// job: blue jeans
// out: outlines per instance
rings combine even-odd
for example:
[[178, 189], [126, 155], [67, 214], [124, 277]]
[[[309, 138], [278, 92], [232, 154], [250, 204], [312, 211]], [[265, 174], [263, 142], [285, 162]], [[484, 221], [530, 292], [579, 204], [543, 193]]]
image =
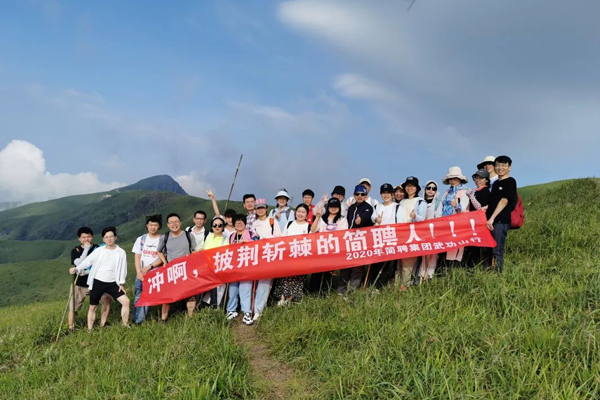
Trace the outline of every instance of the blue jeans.
[[[229, 299], [226, 307], [228, 312], [237, 311], [238, 304], [241, 303], [241, 311], [244, 313], [251, 313], [251, 300], [253, 284], [253, 281], [243, 281], [239, 282], [229, 283]], [[238, 295], [239, 297], [239, 303], [238, 300]]]
[[507, 235], [510, 225], [505, 223], [493, 223], [494, 230], [491, 232], [496, 242], [496, 245], [493, 249], [493, 254], [495, 261], [495, 268], [498, 272], [502, 272], [503, 268], [503, 261], [504, 249]]
[[[133, 323], [140, 324], [144, 321], [145, 317], [149, 310], [149, 306], [143, 306], [139, 307], [134, 307], [133, 312]], [[139, 300], [142, 294], [143, 288], [143, 282], [136, 277], [135, 281], [134, 298], [134, 305]]]
[[258, 281], [256, 289], [254, 307], [254, 314], [262, 314], [267, 302], [271, 286], [272, 279], [262, 279]]

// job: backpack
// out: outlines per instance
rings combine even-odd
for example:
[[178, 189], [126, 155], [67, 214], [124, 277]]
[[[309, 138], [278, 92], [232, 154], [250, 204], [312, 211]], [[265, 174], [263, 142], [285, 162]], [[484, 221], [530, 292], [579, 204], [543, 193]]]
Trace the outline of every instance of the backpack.
[[523, 203], [521, 197], [517, 194], [517, 202], [515, 207], [511, 213], [510, 229], [518, 229], [522, 227], [524, 223], [525, 218], [524, 209]]
[[[204, 240], [206, 240], [206, 239], [211, 232], [211, 231], [205, 228], [204, 229]], [[183, 231], [187, 232], [192, 233], [192, 231], [193, 227], [188, 227]]]
[[[192, 246], [190, 234], [187, 230], [183, 230], [184, 233], [188, 242], [189, 248], [189, 254], [192, 254], [194, 249], [192, 249]], [[170, 231], [166, 233], [165, 233], [164, 237], [163, 248], [163, 254], [167, 255], [166, 251], [167, 249], [167, 243], [170, 232]]]

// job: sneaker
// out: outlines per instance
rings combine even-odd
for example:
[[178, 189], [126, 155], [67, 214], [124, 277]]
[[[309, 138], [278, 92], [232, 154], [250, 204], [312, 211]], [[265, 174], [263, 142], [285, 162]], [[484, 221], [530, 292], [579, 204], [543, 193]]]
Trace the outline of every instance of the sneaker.
[[277, 302], [277, 306], [279, 306], [280, 307], [285, 305], [285, 300], [280, 300]]
[[239, 314], [238, 313], [234, 311], [231, 311], [227, 313], [226, 318], [227, 321], [237, 318]]
[[244, 313], [244, 315], [242, 321], [242, 322], [247, 325], [251, 325], [255, 322], [252, 319], [251, 314], [249, 313]]
[[256, 313], [253, 317], [252, 320], [256, 322], [257, 321], [260, 319], [261, 315], [260, 313]]

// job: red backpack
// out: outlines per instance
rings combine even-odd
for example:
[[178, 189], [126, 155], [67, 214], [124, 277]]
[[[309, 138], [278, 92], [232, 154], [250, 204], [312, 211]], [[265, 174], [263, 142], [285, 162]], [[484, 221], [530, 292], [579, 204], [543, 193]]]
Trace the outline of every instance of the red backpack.
[[523, 203], [521, 198], [517, 193], [517, 203], [515, 207], [511, 213], [511, 218], [510, 229], [518, 229], [522, 227], [524, 223], [525, 218], [524, 209]]

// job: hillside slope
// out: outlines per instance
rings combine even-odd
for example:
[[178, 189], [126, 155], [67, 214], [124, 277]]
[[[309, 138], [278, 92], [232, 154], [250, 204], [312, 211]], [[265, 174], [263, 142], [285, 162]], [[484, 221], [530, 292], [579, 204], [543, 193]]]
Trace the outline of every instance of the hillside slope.
[[[166, 325], [157, 322], [154, 309], [151, 319], [138, 328], [125, 329], [118, 326], [118, 310], [114, 309], [109, 320], [114, 326], [87, 334], [83, 328], [52, 343], [66, 297], [68, 281], [62, 266], [56, 265], [56, 277], [61, 280], [62, 301], [0, 308], [0, 398], [57, 399], [79, 398], [208, 399], [286, 398], [335, 399], [545, 399], [594, 400], [600, 398], [600, 260], [598, 252], [600, 233], [600, 186], [592, 179], [571, 181], [527, 199], [527, 220], [522, 230], [509, 232], [504, 274], [478, 270], [454, 269], [420, 286], [404, 291], [387, 287], [378, 294], [362, 290], [347, 296], [308, 297], [293, 307], [268, 307], [257, 326], [229, 328], [222, 313], [204, 310], [189, 320], [179, 313]], [[284, 397], [271, 397], [270, 387], [250, 372], [251, 349], [234, 337], [236, 331], [254, 329], [276, 357], [304, 379], [305, 386], [295, 387]], [[23, 264], [21, 288], [26, 286], [33, 267]], [[84, 325], [86, 305], [77, 319], [80, 327]], [[0, 274], [0, 285], [7, 285], [8, 277]], [[128, 294], [133, 293], [129, 276]]]

